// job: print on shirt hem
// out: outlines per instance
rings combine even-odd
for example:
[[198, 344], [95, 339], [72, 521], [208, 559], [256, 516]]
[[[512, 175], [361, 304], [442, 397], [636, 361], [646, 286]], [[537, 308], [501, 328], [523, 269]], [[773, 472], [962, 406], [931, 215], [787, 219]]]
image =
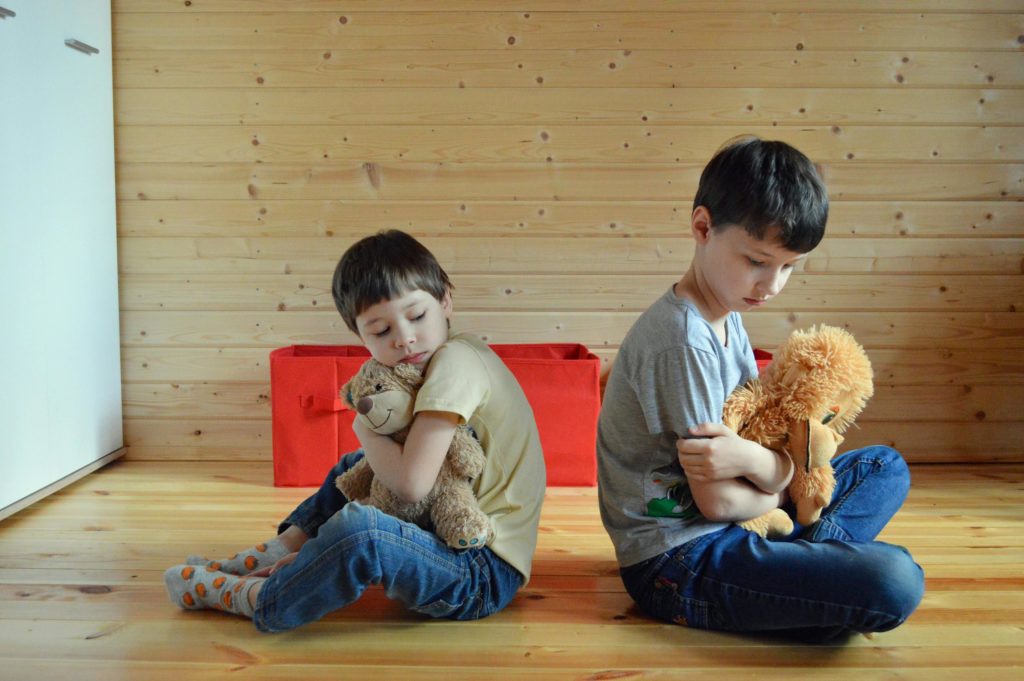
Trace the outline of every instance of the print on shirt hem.
[[650, 517], [683, 518], [695, 518], [701, 515], [697, 508], [682, 470], [678, 464], [672, 463], [650, 471], [644, 479], [644, 492], [646, 515]]

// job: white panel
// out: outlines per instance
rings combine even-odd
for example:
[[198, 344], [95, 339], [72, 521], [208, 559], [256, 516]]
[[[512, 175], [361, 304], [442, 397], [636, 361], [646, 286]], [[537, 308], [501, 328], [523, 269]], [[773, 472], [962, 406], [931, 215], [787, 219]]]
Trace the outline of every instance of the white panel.
[[[106, 2], [65, 0], [25, 1], [0, 0], [0, 4], [17, 12], [14, 19], [0, 20], [0, 279], [0, 491], [0, 509], [122, 446], [118, 321], [110, 15]], [[76, 38], [99, 48], [99, 55], [85, 55], [63, 45], [66, 38]]]

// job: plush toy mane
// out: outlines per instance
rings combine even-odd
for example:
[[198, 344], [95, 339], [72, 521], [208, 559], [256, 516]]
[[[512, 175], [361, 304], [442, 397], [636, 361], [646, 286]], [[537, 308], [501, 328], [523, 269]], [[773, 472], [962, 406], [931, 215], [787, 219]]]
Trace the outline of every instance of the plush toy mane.
[[794, 331], [788, 340], [780, 346], [773, 360], [758, 380], [737, 390], [747, 394], [737, 403], [749, 405], [753, 408], [741, 418], [741, 429], [756, 432], [770, 440], [783, 440], [791, 424], [804, 419], [823, 421], [833, 413], [827, 425], [838, 433], [843, 433], [861, 412], [873, 393], [873, 372], [869, 361], [853, 336], [839, 328], [822, 325], [805, 331]]

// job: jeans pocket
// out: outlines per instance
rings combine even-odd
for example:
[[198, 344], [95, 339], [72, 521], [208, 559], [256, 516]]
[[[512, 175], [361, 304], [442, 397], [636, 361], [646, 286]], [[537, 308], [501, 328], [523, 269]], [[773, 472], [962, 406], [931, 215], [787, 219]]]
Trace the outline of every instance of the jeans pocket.
[[652, 615], [665, 621], [693, 628], [708, 629], [710, 621], [710, 604], [691, 595], [691, 586], [685, 578], [679, 579], [668, 570], [656, 577], [647, 599], [646, 608]]
[[435, 618], [445, 618], [455, 613], [458, 607], [442, 599], [439, 599], [426, 604], [410, 606], [410, 610]]
[[702, 550], [710, 540], [710, 535], [704, 535], [693, 540], [664, 555], [663, 559], [652, 577], [647, 595], [648, 607], [651, 613], [662, 620], [694, 628], [706, 629], [714, 628], [714, 605], [702, 597], [699, 587], [702, 578], [695, 568], [695, 564], [699, 562]]

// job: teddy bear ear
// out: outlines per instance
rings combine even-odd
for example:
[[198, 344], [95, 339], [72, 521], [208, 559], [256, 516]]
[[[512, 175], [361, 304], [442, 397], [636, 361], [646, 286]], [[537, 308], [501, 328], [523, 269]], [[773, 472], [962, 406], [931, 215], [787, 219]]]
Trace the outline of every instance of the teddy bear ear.
[[369, 358], [360, 366], [355, 375], [340, 388], [339, 393], [340, 398], [351, 408], [355, 408], [352, 392], [353, 386], [358, 380], [363, 379], [371, 372], [373, 371], [376, 364], [376, 360]]
[[351, 388], [350, 388], [352, 381], [350, 380], [345, 383], [339, 390], [339, 395], [344, 402], [351, 408], [354, 409], [355, 407], [352, 397]]

